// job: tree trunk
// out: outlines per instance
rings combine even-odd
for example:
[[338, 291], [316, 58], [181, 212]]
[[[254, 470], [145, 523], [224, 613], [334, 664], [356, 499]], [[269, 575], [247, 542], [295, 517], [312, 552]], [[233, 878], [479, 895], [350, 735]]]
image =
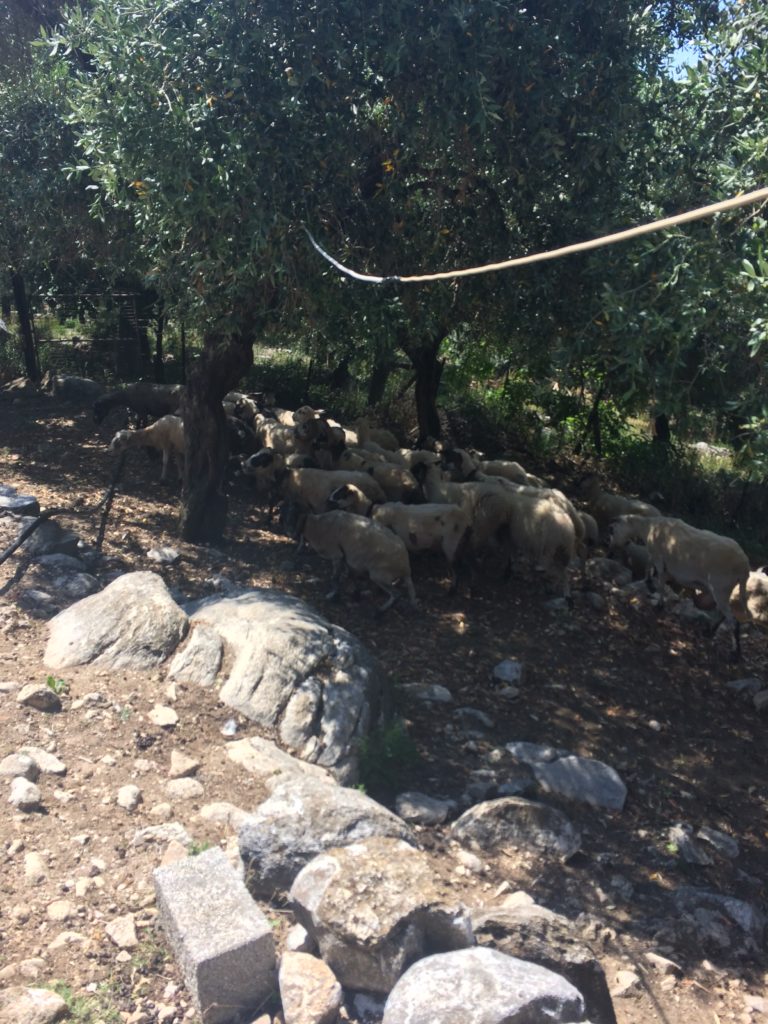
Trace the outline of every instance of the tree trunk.
[[23, 352], [26, 376], [33, 381], [38, 381], [40, 377], [40, 370], [34, 340], [32, 322], [27, 293], [23, 276], [18, 272], [12, 272], [11, 279], [15, 303], [19, 320], [19, 324], [22, 336]]
[[367, 400], [367, 405], [370, 407], [376, 406], [382, 400], [392, 369], [392, 361], [389, 353], [377, 353], [371, 373], [369, 381]]
[[222, 404], [223, 396], [236, 386], [252, 364], [252, 338], [250, 334], [229, 337], [225, 342], [206, 336], [202, 353], [189, 370], [183, 413], [186, 441], [186, 455], [180, 526], [182, 539], [195, 543], [218, 542], [223, 538], [227, 513], [227, 499], [224, 493], [223, 484], [229, 450], [226, 419]]
[[663, 413], [654, 416], [653, 429], [653, 437], [656, 442], [667, 447], [671, 445], [671, 428], [667, 414]]
[[156, 326], [155, 349], [153, 364], [154, 364], [154, 377], [156, 383], [164, 383], [165, 379], [163, 355], [164, 316], [162, 310], [158, 310], [156, 321]]
[[426, 342], [422, 347], [407, 351], [416, 375], [415, 386], [415, 396], [419, 435], [419, 442], [423, 443], [428, 438], [440, 439], [441, 435], [441, 425], [437, 409], [437, 397], [444, 364], [438, 357], [441, 344], [445, 335], [443, 331], [439, 335]]

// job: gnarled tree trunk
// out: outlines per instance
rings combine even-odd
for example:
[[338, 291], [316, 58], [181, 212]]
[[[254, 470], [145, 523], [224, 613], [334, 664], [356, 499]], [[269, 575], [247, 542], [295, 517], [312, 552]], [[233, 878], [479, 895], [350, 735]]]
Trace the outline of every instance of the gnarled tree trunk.
[[429, 338], [424, 338], [421, 346], [413, 347], [403, 343], [401, 346], [408, 356], [415, 372], [415, 397], [420, 443], [429, 438], [440, 439], [442, 430], [437, 408], [437, 397], [445, 361], [439, 358], [440, 347], [446, 334], [445, 330], [441, 329]]
[[219, 542], [224, 534], [228, 504], [223, 485], [229, 450], [226, 419], [222, 404], [223, 395], [236, 386], [253, 362], [252, 339], [249, 333], [223, 339], [206, 337], [202, 354], [189, 369], [183, 411], [186, 440], [186, 457], [180, 526], [182, 539], [192, 542]]

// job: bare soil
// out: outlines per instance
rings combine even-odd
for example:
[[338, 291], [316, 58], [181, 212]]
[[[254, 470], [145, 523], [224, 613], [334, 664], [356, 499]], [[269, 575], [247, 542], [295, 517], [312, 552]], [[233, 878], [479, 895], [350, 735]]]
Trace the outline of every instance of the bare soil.
[[[405, 778], [385, 778], [377, 795], [386, 802], [399, 787], [456, 799], [489, 763], [488, 754], [514, 739], [550, 744], [609, 763], [620, 772], [630, 791], [623, 813], [596, 812], [571, 803], [566, 812], [583, 831], [583, 850], [567, 864], [544, 864], [484, 853], [480, 871], [462, 865], [445, 825], [417, 833], [443, 882], [470, 905], [494, 905], [507, 893], [524, 888], [540, 903], [580, 921], [580, 930], [598, 941], [610, 984], [619, 970], [635, 970], [641, 982], [630, 995], [615, 1000], [619, 1024], [696, 1024], [763, 1019], [749, 996], [766, 996], [766, 961], [683, 942], [658, 927], [672, 892], [683, 884], [705, 887], [761, 905], [768, 871], [768, 796], [765, 724], [749, 701], [725, 688], [726, 681], [753, 676], [768, 680], [768, 638], [748, 632], [741, 665], [728, 662], [729, 638], [703, 639], [695, 628], [615, 593], [598, 580], [591, 587], [607, 599], [606, 611], [578, 601], [573, 611], [549, 610], [538, 578], [486, 579], [447, 597], [448, 576], [438, 561], [416, 562], [413, 575], [423, 610], [416, 614], [402, 602], [381, 618], [374, 611], [382, 596], [364, 591], [332, 605], [326, 599], [328, 565], [309, 555], [296, 571], [285, 566], [293, 544], [264, 523], [264, 512], [246, 495], [233, 496], [227, 541], [218, 549], [181, 543], [176, 535], [178, 484], [159, 484], [159, 463], [132, 452], [109, 519], [103, 550], [107, 569], [158, 571], [183, 599], [210, 593], [216, 575], [242, 585], [277, 587], [300, 597], [363, 640], [392, 674], [398, 707], [421, 758]], [[18, 608], [17, 555], [0, 567], [0, 758], [28, 744], [53, 750], [68, 768], [65, 777], [41, 776], [43, 812], [24, 815], [7, 809], [0, 821], [0, 985], [63, 983], [89, 1001], [90, 1021], [170, 1022], [195, 1019], [176, 967], [155, 924], [151, 871], [167, 853], [165, 845], [132, 846], [136, 830], [160, 822], [172, 749], [198, 759], [205, 796], [172, 804], [171, 817], [185, 826], [198, 849], [215, 843], [233, 849], [234, 836], [199, 815], [200, 805], [223, 799], [251, 809], [263, 798], [258, 785], [228, 759], [221, 728], [232, 715], [211, 692], [179, 685], [170, 693], [160, 673], [132, 674], [84, 668], [61, 673], [68, 687], [59, 714], [19, 707], [14, 687], [47, 679], [43, 658], [48, 626]], [[111, 477], [110, 423], [96, 429], [87, 412], [70, 413], [49, 397], [0, 395], [0, 481], [37, 497], [42, 509], [71, 504], [77, 497], [94, 506]], [[669, 842], [668, 829], [679, 821], [717, 829], [738, 839], [741, 853], [734, 861], [715, 855], [711, 866], [688, 865]], [[518, 700], [502, 700], [491, 682], [492, 667], [508, 656], [522, 660], [528, 672]], [[112, 920], [130, 912], [136, 915], [140, 945], [121, 952], [104, 931]], [[453, 694], [453, 705], [418, 704], [403, 689], [409, 683], [440, 683]], [[452, 716], [462, 705], [486, 712], [494, 726], [469, 738]], [[180, 721], [171, 730], [153, 726], [147, 715], [156, 703], [173, 704]], [[141, 787], [144, 802], [131, 814], [114, 803], [118, 789], [129, 782]], [[97, 515], [58, 519], [92, 544], [98, 528]], [[182, 553], [178, 564], [158, 567], [147, 558], [149, 548], [173, 545]], [[281, 937], [292, 918], [278, 896], [265, 910]], [[644, 955], [650, 951], [670, 957], [681, 969], [665, 977]], [[37, 882], [25, 876], [25, 856], [41, 853], [45, 869]], [[58, 947], [54, 940], [68, 931], [78, 936]], [[249, 724], [240, 721], [239, 736], [249, 735]]]

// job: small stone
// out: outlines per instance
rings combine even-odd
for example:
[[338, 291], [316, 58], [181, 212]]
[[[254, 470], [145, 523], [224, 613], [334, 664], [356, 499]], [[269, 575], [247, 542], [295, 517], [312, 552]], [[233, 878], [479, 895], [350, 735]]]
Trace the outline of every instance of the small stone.
[[85, 945], [86, 941], [85, 936], [75, 931], [66, 930], [60, 933], [48, 946], [48, 951], [56, 951], [71, 945]]
[[343, 994], [341, 986], [329, 967], [320, 959], [305, 953], [287, 952], [282, 957], [279, 970], [279, 985], [285, 1024], [332, 1024], [337, 1020]]
[[200, 766], [200, 761], [188, 756], [177, 750], [172, 750], [169, 773], [169, 779], [179, 779], [195, 775]]
[[64, 899], [54, 901], [46, 907], [46, 913], [49, 920], [59, 923], [65, 922], [71, 919], [75, 913], [75, 906], [71, 901]]
[[13, 806], [22, 811], [28, 812], [36, 809], [40, 807], [42, 796], [41, 792], [38, 786], [27, 779], [23, 777], [15, 777], [11, 783], [9, 801]]
[[154, 818], [161, 821], [169, 821], [173, 815], [173, 809], [171, 804], [166, 802], [162, 802], [152, 806], [149, 810], [149, 815]]
[[165, 785], [165, 793], [173, 800], [182, 800], [193, 799], [202, 796], [204, 792], [204, 788], [198, 780], [191, 778], [170, 779]]
[[164, 867], [177, 862], [186, 858], [189, 854], [187, 847], [178, 840], [173, 839], [168, 845], [163, 855], [160, 864]]
[[37, 765], [41, 773], [62, 776], [67, 773], [67, 769], [63, 762], [53, 754], [40, 747], [32, 746], [25, 746], [21, 748], [21, 753], [31, 757]]
[[633, 971], [629, 970], [620, 970], [616, 972], [614, 983], [609, 992], [613, 998], [624, 998], [638, 993], [640, 985], [640, 976]]
[[39, 767], [33, 758], [22, 752], [8, 755], [0, 761], [0, 777], [22, 777], [32, 782], [36, 781], [39, 775]]
[[137, 785], [129, 784], [120, 788], [118, 792], [116, 801], [119, 806], [130, 812], [134, 811], [143, 800], [142, 792]]
[[492, 674], [493, 679], [503, 683], [519, 686], [524, 682], [524, 664], [516, 659], [505, 659], [494, 667]]
[[62, 710], [62, 703], [59, 697], [51, 688], [44, 684], [30, 683], [21, 688], [16, 698], [18, 704], [36, 709], [45, 712], [57, 712]]
[[32, 884], [38, 884], [46, 879], [47, 873], [47, 865], [45, 859], [38, 853], [33, 851], [26, 854], [24, 860], [24, 871], [25, 879]]
[[105, 926], [106, 933], [113, 943], [121, 949], [131, 949], [137, 946], [139, 942], [136, 932], [134, 915], [129, 913], [114, 919]]
[[315, 949], [315, 945], [313, 940], [301, 924], [296, 924], [289, 929], [285, 939], [285, 949], [290, 952], [312, 953]]
[[178, 715], [174, 709], [163, 705], [155, 705], [148, 715], [149, 720], [156, 726], [164, 728], [171, 728], [177, 724], [179, 719]]

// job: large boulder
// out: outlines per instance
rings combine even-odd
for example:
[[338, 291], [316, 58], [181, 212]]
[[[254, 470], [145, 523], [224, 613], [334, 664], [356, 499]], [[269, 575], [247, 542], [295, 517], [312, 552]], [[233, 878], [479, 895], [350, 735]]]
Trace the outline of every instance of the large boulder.
[[454, 838], [464, 845], [483, 850], [496, 850], [508, 847], [536, 852], [541, 855], [557, 857], [566, 860], [579, 850], [581, 843], [580, 833], [563, 813], [553, 807], [519, 797], [507, 797], [485, 801], [470, 808], [455, 821], [451, 828]]
[[[388, 682], [377, 662], [354, 636], [324, 619], [298, 599], [274, 590], [247, 590], [233, 595], [211, 597], [185, 607], [194, 631], [204, 627], [218, 634], [223, 639], [231, 667], [218, 695], [223, 702], [262, 727], [272, 731], [282, 747], [298, 757], [331, 770], [340, 783], [351, 784], [357, 782], [357, 747], [389, 706]], [[200, 683], [210, 685], [210, 670], [201, 669]], [[191, 659], [182, 672], [189, 680]], [[172, 673], [178, 677], [179, 669], [175, 664]]]
[[409, 964], [429, 954], [474, 946], [470, 916], [465, 908], [436, 885], [434, 871], [427, 855], [396, 839], [377, 837], [320, 854], [305, 866], [289, 891], [297, 917], [317, 944], [322, 957], [345, 988], [387, 994]]
[[161, 577], [149, 572], [137, 572], [121, 576], [99, 593], [85, 598], [61, 612], [49, 622], [49, 637], [44, 656], [45, 665], [55, 670], [86, 664], [97, 664], [108, 668], [140, 670], [156, 666], [167, 658], [188, 631], [188, 618], [173, 599]]
[[299, 772], [289, 773], [272, 789], [271, 795], [242, 826], [239, 833], [239, 847], [248, 888], [256, 897], [270, 897], [277, 890], [288, 890], [303, 867], [317, 855], [331, 848], [361, 841], [373, 836], [384, 836], [407, 840], [413, 837], [408, 827], [401, 819], [361, 792]]

